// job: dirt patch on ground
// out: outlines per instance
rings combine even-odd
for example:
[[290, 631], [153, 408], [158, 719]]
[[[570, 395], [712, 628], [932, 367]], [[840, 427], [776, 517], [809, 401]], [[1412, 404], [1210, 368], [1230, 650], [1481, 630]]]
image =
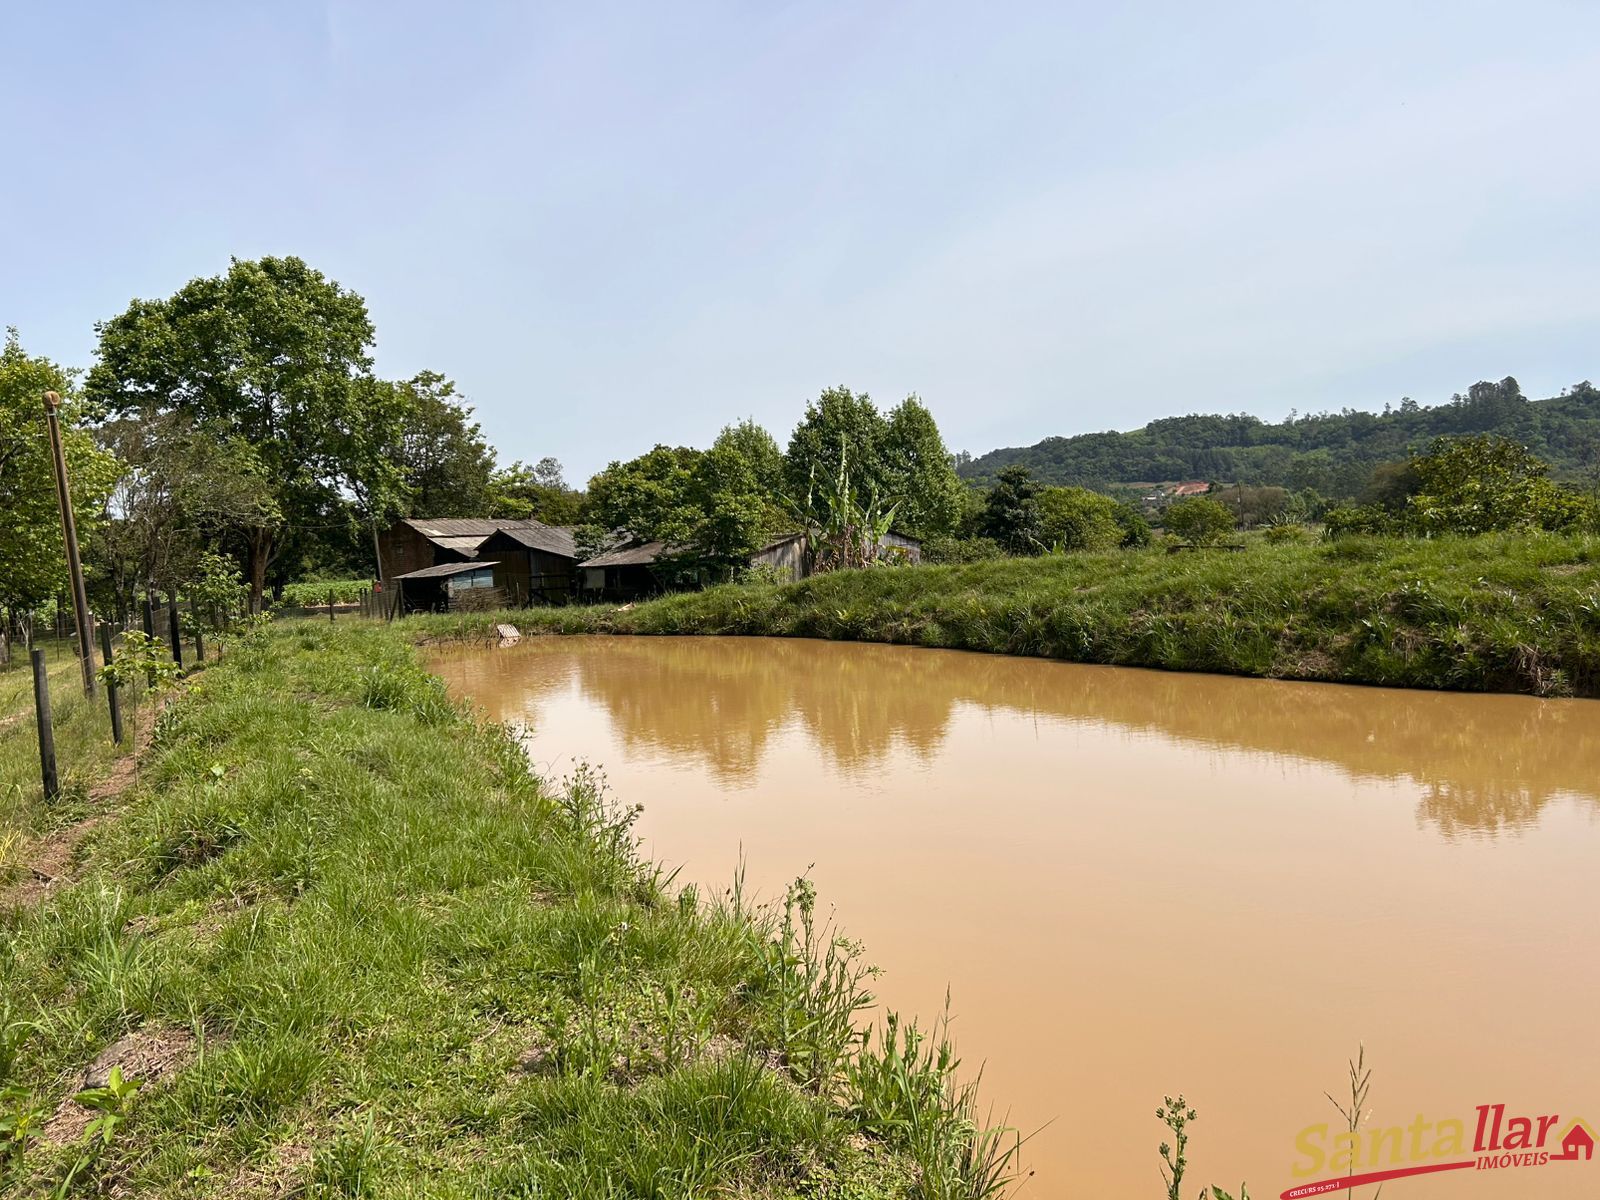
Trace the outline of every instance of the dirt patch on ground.
[[[170, 1026], [151, 1026], [131, 1033], [106, 1046], [85, 1069], [77, 1084], [80, 1089], [106, 1087], [113, 1068], [120, 1067], [124, 1080], [143, 1083], [142, 1091], [165, 1080], [187, 1063], [194, 1053], [195, 1040], [190, 1032]], [[79, 1104], [68, 1096], [42, 1128], [42, 1136], [47, 1141], [59, 1145], [70, 1144], [80, 1140], [97, 1110]]]
[[[15, 854], [24, 871], [24, 878], [8, 887], [0, 888], [0, 908], [31, 907], [40, 903], [55, 890], [71, 882], [74, 878], [77, 850], [83, 841], [109, 814], [98, 811], [75, 825], [55, 831]], [[132, 752], [115, 758], [107, 772], [90, 787], [87, 798], [91, 804], [103, 806], [123, 793], [135, 782], [140, 761], [147, 751], [160, 714], [173, 697], [170, 693], [158, 698], [147, 718], [141, 722]]]
[[314, 1157], [314, 1148], [305, 1142], [297, 1141], [278, 1145], [263, 1162], [245, 1167], [218, 1190], [218, 1194], [232, 1200], [284, 1200], [306, 1194], [306, 1173]]
[[19, 855], [26, 873], [23, 879], [0, 891], [0, 907], [30, 907], [41, 902], [54, 891], [71, 881], [74, 872], [76, 853], [80, 844], [105, 818], [105, 814], [97, 814], [76, 825], [59, 830], [40, 840]]

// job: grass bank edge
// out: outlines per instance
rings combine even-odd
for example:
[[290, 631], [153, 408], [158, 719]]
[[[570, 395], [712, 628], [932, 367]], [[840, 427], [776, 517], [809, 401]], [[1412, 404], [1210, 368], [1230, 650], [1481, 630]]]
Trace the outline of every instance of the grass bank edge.
[[[999, 1192], [1017, 1142], [980, 1121], [941, 1027], [924, 1033], [896, 1020], [873, 1042], [859, 1024], [870, 976], [857, 947], [815, 917], [815, 893], [801, 880], [778, 905], [754, 906], [736, 885], [717, 898], [678, 888], [638, 854], [623, 810], [589, 771], [554, 787], [533, 775], [512, 737], [450, 700], [399, 629], [304, 622], [273, 629], [231, 650], [163, 711], [141, 779], [87, 838], [75, 882], [34, 907], [0, 913], [0, 1081], [11, 1107], [65, 1113], [86, 1063], [119, 1039], [151, 1030], [186, 1048], [169, 1076], [134, 1099], [113, 1141], [96, 1151], [72, 1188], [120, 1186], [160, 1196], [267, 1194], [289, 1179], [319, 1195], [454, 1197], [529, 1194], [686, 1196], [734, 1186], [762, 1196], [984, 1196]], [[48, 1144], [34, 1134], [0, 1149], [0, 1189], [28, 1196], [61, 1184], [86, 1152], [80, 1143]]]
[[787, 585], [728, 585], [639, 603], [409, 617], [405, 622], [420, 636], [442, 640], [492, 637], [495, 622], [510, 621], [525, 632], [790, 636], [869, 641], [1053, 658], [1078, 662], [1316, 681], [1554, 696], [1600, 696], [1600, 538], [1592, 535], [1509, 534], [1432, 540], [1368, 537], [1276, 544], [1254, 537], [1240, 550], [1168, 553], [1162, 548], [838, 572]]

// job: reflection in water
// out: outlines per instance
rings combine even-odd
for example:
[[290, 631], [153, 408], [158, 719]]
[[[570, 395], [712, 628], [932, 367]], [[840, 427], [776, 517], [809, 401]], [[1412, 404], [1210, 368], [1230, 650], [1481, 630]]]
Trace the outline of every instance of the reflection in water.
[[[1600, 1032], [1573, 1017], [1600, 1005], [1600, 959], [1591, 940], [1600, 899], [1600, 703], [1352, 688], [1138, 671], [895, 647], [784, 640], [573, 638], [445, 657], [439, 671], [497, 718], [523, 724], [536, 763], [581, 757], [603, 765], [621, 801], [644, 804], [639, 830], [650, 854], [717, 888], [743, 860], [751, 892], [774, 897], [808, 864], [821, 894], [885, 970], [876, 988], [886, 1004], [930, 1017], [949, 989], [965, 1061], [985, 1063], [985, 1094], [1027, 1131], [1045, 1127], [1025, 1150], [1036, 1172], [1021, 1197], [1151, 1195], [1160, 1125], [1150, 1118], [1162, 1095], [1185, 1091], [1202, 1113], [1190, 1151], [1194, 1183], [1249, 1181], [1252, 1195], [1277, 1195], [1294, 1184], [1296, 1132], [1333, 1115], [1323, 1092], [1339, 1094], [1345, 1059], [1363, 1042], [1374, 1069], [1373, 1121], [1380, 1126], [1471, 1115], [1476, 1104], [1512, 1102], [1531, 1112], [1577, 1112], [1600, 1126]], [[1408, 1200], [1593, 1197], [1600, 1164], [1527, 1178], [1484, 1172], [1402, 1181]]]
[[[765, 748], [790, 724], [798, 721], [835, 766], [849, 772], [870, 769], [898, 746], [926, 758], [942, 745], [958, 705], [1106, 726], [1201, 747], [1331, 764], [1354, 780], [1406, 780], [1423, 789], [1416, 814], [1447, 836], [1521, 829], [1535, 821], [1549, 800], [1565, 794], [1600, 804], [1600, 725], [1593, 703], [1323, 685], [1079, 666], [1005, 657], [782, 639], [723, 639], [711, 653], [702, 640], [690, 638], [605, 638], [604, 653], [574, 653], [590, 640], [534, 639], [486, 664], [473, 660], [473, 694], [483, 700], [486, 668], [532, 713], [540, 698], [578, 685], [585, 695], [603, 704], [625, 743], [709, 766], [722, 783], [749, 784], [758, 778]], [[446, 658], [439, 669], [455, 683], [460, 673]]]

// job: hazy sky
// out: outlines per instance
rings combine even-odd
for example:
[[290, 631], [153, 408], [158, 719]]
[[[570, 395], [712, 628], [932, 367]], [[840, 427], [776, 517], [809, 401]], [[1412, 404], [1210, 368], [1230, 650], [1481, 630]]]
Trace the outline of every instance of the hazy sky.
[[1477, 379], [1514, 374], [1538, 396], [1600, 371], [1600, 3], [1571, 2], [988, 4], [600, 4], [26, 3], [3, 3], [0, 323], [18, 325], [26, 348], [81, 366], [93, 360], [93, 322], [243, 257], [295, 253], [367, 298], [378, 330], [377, 367], [388, 376], [435, 368], [457, 379], [504, 458], [558, 455], [574, 480], [659, 442], [705, 444], [726, 421], [753, 414], [785, 441], [807, 398], [838, 382], [890, 403], [915, 390], [932, 407], [952, 448], [979, 451], [1199, 409], [1283, 413], [1446, 397]]

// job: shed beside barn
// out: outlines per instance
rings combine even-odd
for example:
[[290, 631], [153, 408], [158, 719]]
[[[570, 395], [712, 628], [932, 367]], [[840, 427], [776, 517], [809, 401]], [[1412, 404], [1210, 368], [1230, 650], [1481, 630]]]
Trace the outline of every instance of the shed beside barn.
[[583, 594], [589, 599], [631, 600], [663, 590], [663, 583], [656, 570], [657, 562], [669, 554], [669, 548], [662, 542], [654, 541], [627, 545], [607, 551], [581, 562]]
[[399, 590], [400, 613], [478, 610], [503, 607], [504, 601], [495, 583], [493, 562], [476, 561], [435, 565], [393, 577], [393, 583]]
[[811, 557], [807, 534], [796, 532], [774, 541], [755, 553], [751, 560], [752, 568], [769, 568], [784, 581], [795, 581], [805, 578], [811, 571]]

